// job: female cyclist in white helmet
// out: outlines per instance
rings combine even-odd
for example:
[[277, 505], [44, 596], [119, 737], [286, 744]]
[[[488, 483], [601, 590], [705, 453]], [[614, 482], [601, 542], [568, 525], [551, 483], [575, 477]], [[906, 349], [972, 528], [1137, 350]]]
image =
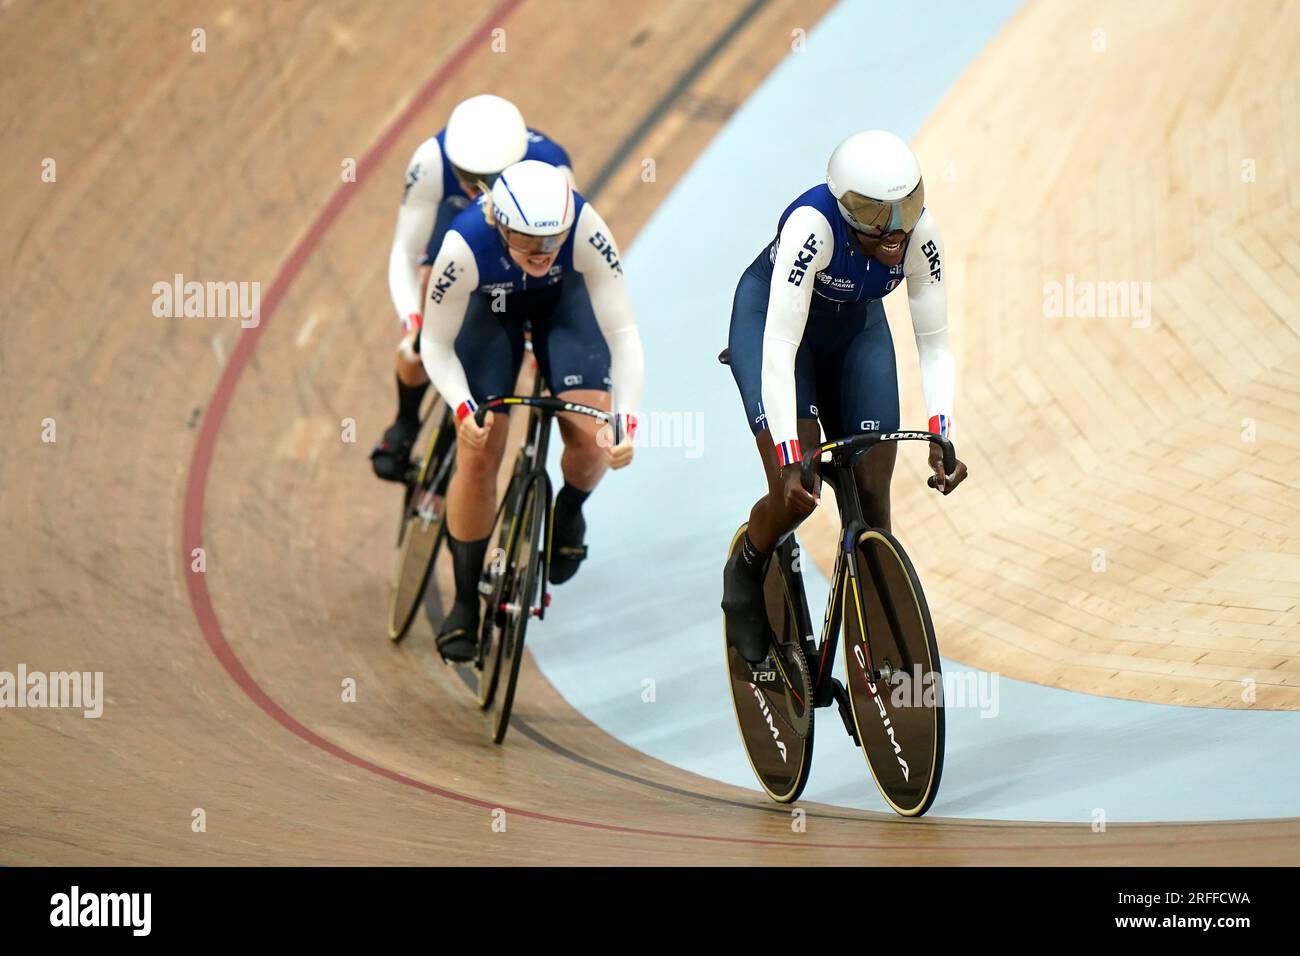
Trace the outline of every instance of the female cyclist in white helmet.
[[402, 336], [395, 359], [399, 412], [372, 453], [372, 466], [379, 477], [395, 481], [404, 480], [411, 449], [419, 429], [419, 409], [429, 383], [419, 357], [419, 331], [430, 261], [440, 246], [452, 219], [508, 166], [525, 158], [537, 159], [559, 167], [572, 183], [569, 157], [565, 150], [542, 134], [527, 127], [517, 107], [501, 97], [486, 94], [469, 98], [454, 107], [444, 130], [420, 144], [407, 167], [405, 185], [389, 259], [390, 294], [402, 326]]
[[[828, 437], [839, 438], [858, 432], [898, 430], [899, 397], [893, 344], [881, 299], [906, 280], [931, 431], [946, 435], [951, 427], [954, 368], [948, 342], [942, 239], [926, 206], [920, 166], [910, 148], [893, 133], [870, 129], [848, 137], [831, 154], [825, 182], [805, 191], [781, 214], [776, 238], [765, 246], [741, 278], [735, 293], [729, 338], [730, 363], [764, 468], [769, 491], [753, 506], [743, 543], [724, 570], [723, 610], [738, 650], [752, 663], [761, 663], [769, 646], [761, 577], [776, 542], [812, 512], [818, 500], [801, 485], [801, 448], [819, 444], [819, 419]], [[890, 487], [897, 446], [885, 442], [862, 459], [855, 474], [867, 523], [890, 529]], [[938, 490], [947, 495], [964, 480], [968, 468], [959, 461], [953, 473], [945, 476], [938, 446], [931, 444], [931, 460]]]
[[644, 358], [616, 245], [605, 222], [556, 167], [529, 159], [504, 169], [489, 193], [454, 219], [435, 258], [425, 306], [420, 352], [429, 377], [459, 418], [457, 464], [447, 495], [447, 523], [456, 587], [455, 603], [439, 630], [437, 645], [445, 660], [468, 661], [475, 652], [480, 606], [478, 587], [497, 505], [496, 481], [508, 430], [489, 413], [481, 429], [472, 415], [480, 401], [512, 392], [525, 352], [525, 322], [529, 327], [540, 374], [557, 397], [625, 415], [624, 440], [614, 447], [597, 442], [598, 423], [586, 417], [561, 416], [563, 489], [556, 496], [551, 533], [550, 580], [557, 585], [571, 578], [586, 555], [583, 504], [608, 467], [621, 468], [632, 460], [635, 419], [627, 415], [640, 406]]

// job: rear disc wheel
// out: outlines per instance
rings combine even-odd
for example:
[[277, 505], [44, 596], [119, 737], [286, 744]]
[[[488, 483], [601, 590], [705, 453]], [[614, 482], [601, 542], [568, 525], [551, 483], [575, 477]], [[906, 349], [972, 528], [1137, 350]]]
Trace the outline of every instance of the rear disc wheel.
[[[811, 767], [813, 743], [813, 704], [809, 671], [800, 638], [808, 626], [800, 621], [780, 567], [788, 552], [784, 546], [772, 556], [764, 581], [764, 594], [769, 622], [773, 627], [774, 646], [764, 663], [753, 665], [734, 647], [724, 628], [724, 642], [732, 702], [742, 742], [752, 768], [765, 792], [776, 802], [789, 803], [797, 799], [805, 787]], [[738, 550], [747, 525], [742, 525], [733, 537], [728, 558]]]

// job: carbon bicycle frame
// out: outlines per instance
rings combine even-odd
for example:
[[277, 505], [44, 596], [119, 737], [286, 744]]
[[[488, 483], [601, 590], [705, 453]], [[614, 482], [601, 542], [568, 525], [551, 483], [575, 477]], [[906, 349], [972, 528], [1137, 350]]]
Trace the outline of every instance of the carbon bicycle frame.
[[[844, 687], [832, 676], [841, 630], [842, 616], [847, 604], [850, 588], [859, 588], [857, 563], [852, 560], [858, 535], [870, 527], [864, 520], [853, 468], [856, 461], [882, 441], [922, 440], [939, 444], [943, 451], [944, 471], [950, 474], [955, 467], [955, 455], [951, 443], [945, 438], [928, 432], [900, 431], [888, 433], [873, 433], [827, 442], [817, 447], [802, 463], [803, 486], [811, 492], [813, 488], [813, 470], [824, 452], [831, 452], [830, 468], [818, 468], [822, 478], [835, 492], [841, 527], [836, 559], [831, 578], [831, 590], [823, 620], [820, 642], [812, 642], [810, 633], [800, 635], [809, 665], [814, 707], [824, 707], [834, 703], [846, 703]], [[798, 620], [812, 624], [800, 571], [798, 581], [791, 580], [794, 570], [792, 532], [778, 546], [777, 555], [781, 560], [781, 571]]]
[[[503, 501], [503, 507], [507, 506], [511, 496], [517, 493], [522, 497], [533, 482], [538, 481], [542, 483], [545, 507], [544, 519], [545, 535], [540, 545], [541, 561], [541, 589], [543, 596], [547, 593], [553, 506], [552, 486], [546, 467], [552, 420], [561, 412], [572, 412], [608, 422], [612, 416], [598, 409], [541, 394], [545, 387], [542, 377], [539, 373], [535, 380], [533, 392], [530, 396], [505, 396], [487, 400], [475, 413], [476, 421], [481, 427], [488, 411], [516, 406], [532, 408], [524, 445], [521, 453], [530, 463], [529, 469], [521, 476], [512, 474], [512, 482]], [[544, 597], [536, 614], [539, 620], [544, 618], [548, 602]], [[517, 520], [522, 516], [513, 512], [511, 520]]]

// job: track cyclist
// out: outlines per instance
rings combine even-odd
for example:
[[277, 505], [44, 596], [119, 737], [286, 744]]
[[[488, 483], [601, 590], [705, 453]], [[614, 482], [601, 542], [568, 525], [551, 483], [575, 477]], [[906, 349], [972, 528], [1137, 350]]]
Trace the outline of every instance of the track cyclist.
[[[768, 630], [762, 583], [767, 560], [779, 540], [812, 512], [819, 499], [801, 486], [801, 448], [819, 445], [819, 418], [828, 437], [838, 438], [861, 432], [898, 430], [900, 413], [895, 353], [882, 299], [906, 280], [930, 431], [948, 436], [952, 421], [955, 367], [949, 346], [942, 239], [925, 203], [921, 167], [911, 149], [896, 134], [870, 129], [848, 137], [831, 153], [825, 181], [798, 196], [780, 216], [777, 235], [744, 272], [736, 288], [729, 334], [730, 365], [762, 460], [768, 491], [753, 507], [742, 545], [724, 568], [723, 606], [728, 631], [740, 653], [753, 664], [761, 663], [767, 654]], [[866, 522], [890, 531], [890, 487], [897, 446], [885, 442], [859, 461], [854, 470]], [[952, 474], [944, 474], [939, 446], [930, 444], [930, 460], [935, 488], [946, 496], [966, 478], [967, 467], [959, 461]]]
[[398, 415], [371, 452], [372, 468], [380, 479], [404, 481], [411, 447], [419, 433], [419, 409], [429, 383], [418, 353], [422, 306], [431, 263], [453, 218], [494, 181], [504, 167], [528, 157], [558, 166], [573, 183], [568, 153], [546, 136], [527, 127], [518, 109], [506, 99], [486, 94], [467, 99], [454, 108], [444, 130], [424, 141], [415, 151], [407, 168], [405, 185], [389, 259], [389, 290], [403, 330], [395, 360], [398, 397]]
[[632, 461], [635, 419], [630, 416], [642, 399], [643, 353], [616, 244], [602, 217], [572, 186], [561, 170], [540, 161], [526, 160], [504, 169], [490, 190], [453, 220], [434, 261], [425, 307], [420, 352], [430, 379], [458, 417], [457, 467], [447, 494], [447, 519], [456, 590], [455, 601], [438, 634], [437, 647], [446, 661], [469, 661], [475, 654], [480, 607], [478, 586], [495, 517], [497, 476], [509, 430], [489, 412], [481, 429], [472, 414], [487, 398], [511, 394], [524, 356], [526, 322], [540, 371], [556, 397], [624, 415], [623, 439], [616, 445], [596, 437], [600, 422], [581, 416], [561, 416], [563, 489], [556, 495], [550, 539], [550, 580], [558, 585], [572, 578], [587, 553], [582, 506], [608, 467], [621, 468]]

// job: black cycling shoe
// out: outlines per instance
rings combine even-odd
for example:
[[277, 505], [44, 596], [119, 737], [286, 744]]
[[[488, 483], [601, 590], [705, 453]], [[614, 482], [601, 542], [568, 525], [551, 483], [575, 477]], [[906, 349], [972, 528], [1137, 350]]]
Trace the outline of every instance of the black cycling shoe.
[[576, 574], [582, 561], [587, 557], [588, 549], [584, 542], [586, 524], [580, 509], [563, 507], [558, 497], [553, 520], [552, 539], [553, 549], [549, 566], [549, 581], [554, 584], [565, 583]]
[[722, 606], [725, 615], [727, 634], [732, 644], [750, 664], [760, 664], [767, 658], [770, 643], [770, 625], [767, 617], [761, 575], [757, 577], [747, 568], [741, 566], [742, 557], [738, 551], [728, 561], [724, 568], [723, 582], [724, 586]]
[[373, 470], [376, 476], [383, 480], [397, 482], [405, 482], [411, 466], [410, 454], [412, 446], [418, 435], [420, 424], [400, 417], [386, 430], [380, 442], [376, 443], [370, 456]]
[[472, 605], [456, 601], [448, 615], [444, 620], [436, 639], [436, 647], [444, 661], [454, 663], [465, 663], [473, 660], [477, 654], [478, 646], [479, 614], [477, 600]]

